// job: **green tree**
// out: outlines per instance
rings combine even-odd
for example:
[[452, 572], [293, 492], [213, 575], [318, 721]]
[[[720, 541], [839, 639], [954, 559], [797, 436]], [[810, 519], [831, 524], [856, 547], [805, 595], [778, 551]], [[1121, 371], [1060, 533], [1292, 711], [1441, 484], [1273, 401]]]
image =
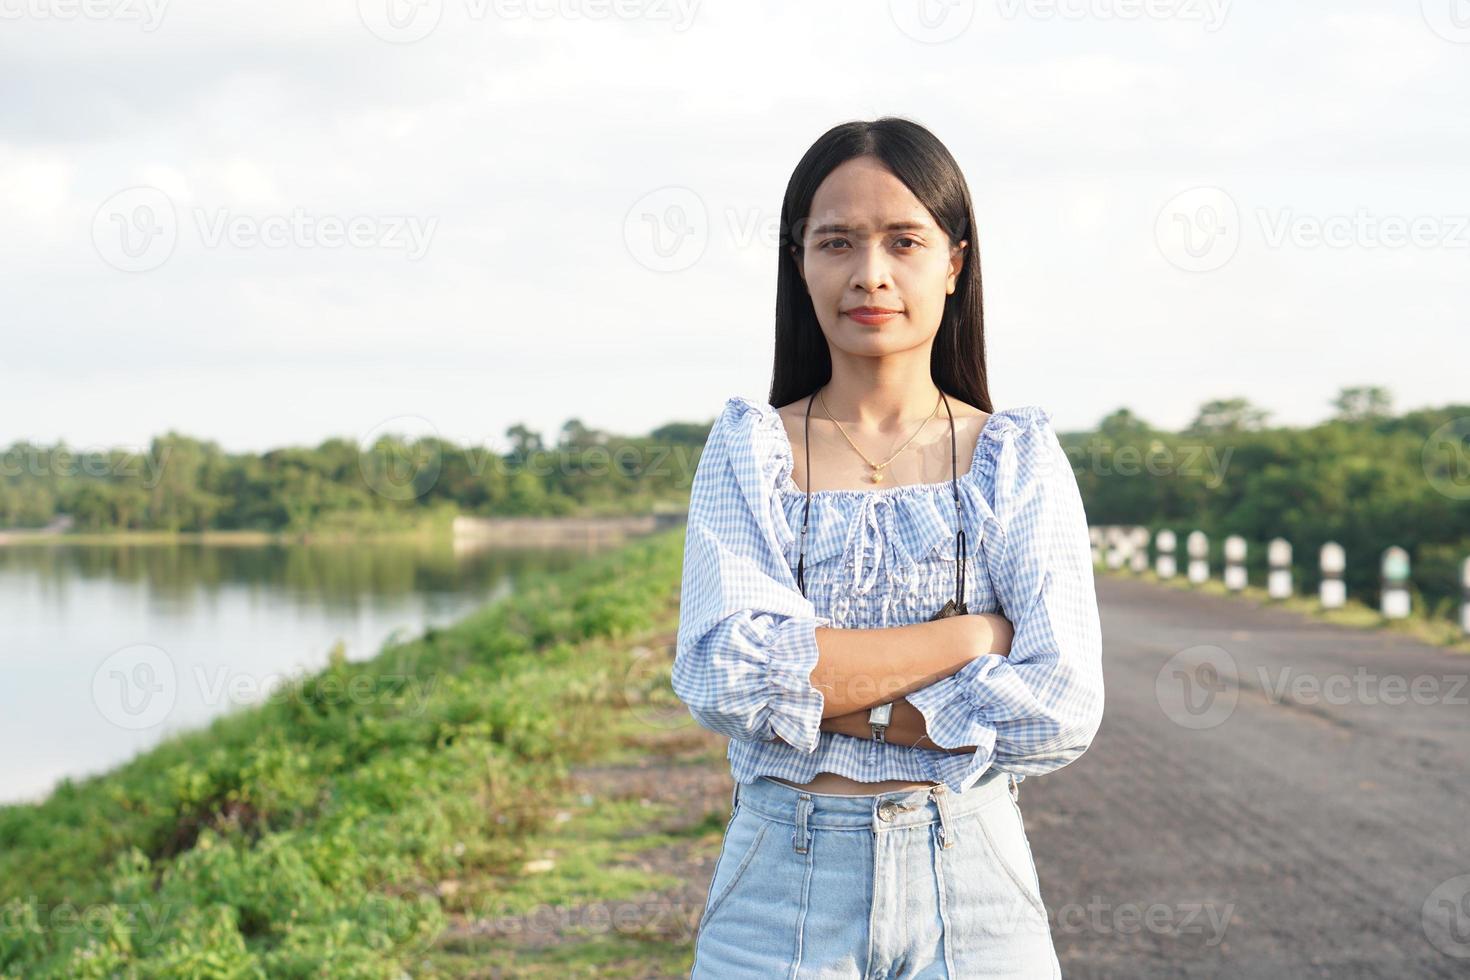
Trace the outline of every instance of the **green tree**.
[[1201, 406], [1195, 418], [1185, 430], [1185, 434], [1194, 435], [1213, 433], [1243, 431], [1256, 431], [1264, 428], [1270, 412], [1252, 405], [1247, 399], [1237, 398], [1210, 400]]
[[1153, 432], [1152, 427], [1124, 406], [1111, 413], [1102, 420], [1099, 426], [1099, 433], [1115, 441], [1126, 442], [1144, 439]]
[[1331, 403], [1335, 413], [1333, 417], [1334, 421], [1351, 422], [1360, 422], [1380, 419], [1388, 415], [1391, 409], [1391, 396], [1386, 388], [1379, 386], [1353, 386], [1342, 388]]

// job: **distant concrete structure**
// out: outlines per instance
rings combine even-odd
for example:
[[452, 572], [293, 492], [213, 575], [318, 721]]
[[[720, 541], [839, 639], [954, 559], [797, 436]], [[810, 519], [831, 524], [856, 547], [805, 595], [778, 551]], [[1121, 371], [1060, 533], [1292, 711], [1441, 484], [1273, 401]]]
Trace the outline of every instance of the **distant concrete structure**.
[[1208, 580], [1209, 576], [1208, 551], [1208, 538], [1201, 530], [1193, 530], [1186, 539], [1186, 549], [1189, 556], [1188, 579], [1192, 584], [1200, 584]]
[[1466, 635], [1470, 637], [1470, 557], [1466, 557], [1462, 562], [1461, 571], [1462, 598], [1461, 613], [1461, 621], [1462, 629]]
[[1177, 545], [1176, 536], [1172, 530], [1162, 529], [1155, 534], [1154, 543], [1156, 555], [1155, 564], [1156, 573], [1160, 579], [1172, 579], [1177, 572], [1175, 550]]
[[1140, 526], [1134, 526], [1130, 533], [1130, 569], [1136, 573], [1142, 573], [1147, 570], [1149, 565], [1147, 549], [1149, 544], [1150, 534], [1147, 528]]
[[1292, 550], [1290, 543], [1283, 538], [1277, 537], [1268, 542], [1267, 554], [1269, 567], [1268, 578], [1268, 594], [1271, 599], [1278, 600], [1289, 598], [1293, 593], [1292, 574], [1291, 570]]
[[1246, 587], [1248, 578], [1245, 566], [1247, 551], [1247, 543], [1241, 535], [1232, 535], [1227, 537], [1224, 543], [1224, 556], [1225, 560], [1224, 583], [1229, 591], [1241, 591]]
[[496, 517], [456, 516], [451, 524], [454, 551], [472, 551], [495, 547], [573, 547], [612, 545], [627, 539], [681, 525], [687, 521], [687, 511], [681, 510], [638, 515], [609, 517]]
[[1380, 569], [1381, 587], [1380, 605], [1382, 615], [1386, 618], [1395, 619], [1408, 617], [1411, 610], [1411, 600], [1408, 585], [1410, 570], [1410, 559], [1406, 550], [1398, 546], [1391, 546], [1383, 552]]
[[[1094, 562], [1103, 563], [1110, 571], [1127, 567], [1134, 572], [1147, 571], [1149, 564], [1147, 549], [1150, 534], [1143, 526], [1089, 525], [1088, 529]], [[1380, 605], [1382, 616], [1393, 620], [1411, 615], [1410, 556], [1404, 548], [1394, 545], [1383, 552], [1380, 571], [1381, 588]], [[1319, 550], [1320, 581], [1318, 598], [1323, 609], [1342, 608], [1346, 603], [1346, 551], [1338, 542], [1328, 541]], [[1275, 537], [1267, 544], [1268, 595], [1277, 601], [1294, 595], [1292, 576], [1292, 546], [1285, 538]], [[1228, 535], [1223, 544], [1223, 581], [1228, 591], [1241, 592], [1249, 583], [1246, 569], [1247, 541], [1240, 535]], [[1155, 572], [1161, 580], [1177, 575], [1177, 535], [1167, 527], [1153, 534]], [[1208, 535], [1196, 529], [1186, 537], [1185, 549], [1189, 557], [1188, 578], [1193, 585], [1209, 580]], [[1458, 619], [1463, 633], [1470, 637], [1470, 556], [1463, 558], [1459, 571], [1462, 596]]]
[[74, 527], [74, 518], [68, 514], [59, 514], [45, 526], [37, 528], [0, 528], [0, 545], [63, 535]]
[[1104, 558], [1108, 568], [1114, 570], [1120, 569], [1126, 564], [1128, 541], [1123, 529], [1117, 526], [1108, 526], [1103, 529], [1106, 546]]
[[1320, 551], [1319, 560], [1322, 577], [1319, 590], [1320, 601], [1323, 608], [1340, 608], [1346, 603], [1346, 591], [1343, 576], [1345, 569], [1345, 552], [1341, 545], [1334, 542], [1323, 543]]

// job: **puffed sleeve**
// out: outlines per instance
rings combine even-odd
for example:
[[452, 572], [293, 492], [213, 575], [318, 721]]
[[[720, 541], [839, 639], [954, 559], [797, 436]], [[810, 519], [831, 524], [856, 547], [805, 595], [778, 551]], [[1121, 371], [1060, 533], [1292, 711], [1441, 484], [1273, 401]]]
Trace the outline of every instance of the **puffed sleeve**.
[[976, 490], [991, 486], [991, 507], [1000, 533], [982, 549], [1002, 613], [1015, 627], [1009, 656], [982, 655], [956, 673], [906, 696], [925, 717], [929, 737], [942, 748], [977, 745], [966, 785], [991, 766], [1025, 777], [1063, 767], [1086, 751], [1100, 726], [1104, 703], [1100, 625], [1086, 517], [1076, 477], [1044, 409], [1028, 406], [989, 419], [981, 437], [988, 441], [976, 465], [984, 466]]
[[738, 396], [728, 400], [705, 445], [692, 482], [683, 565], [675, 660], [672, 673], [672, 688], [700, 725], [736, 740], [781, 740], [809, 754], [818, 747], [825, 696], [809, 680], [819, 656], [814, 629], [831, 625], [800, 592], [786, 557], [784, 542], [791, 532], [775, 492], [779, 476], [791, 466], [790, 446], [775, 410]]

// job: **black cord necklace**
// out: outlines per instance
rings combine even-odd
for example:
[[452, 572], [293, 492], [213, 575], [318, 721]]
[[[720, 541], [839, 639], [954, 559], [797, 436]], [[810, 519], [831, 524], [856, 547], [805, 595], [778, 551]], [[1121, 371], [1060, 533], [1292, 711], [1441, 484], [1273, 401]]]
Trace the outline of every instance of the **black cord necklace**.
[[[949, 416], [952, 454], [952, 488], [956, 510], [956, 520], [958, 528], [956, 542], [956, 593], [930, 620], [935, 620], [968, 613], [965, 595], [965, 570], [967, 550], [957, 483], [957, 448], [952, 411], [946, 398], [941, 390], [941, 396]], [[804, 568], [805, 542], [808, 531], [811, 493], [810, 434], [810, 411], [817, 392], [813, 392], [808, 400], [804, 425], [804, 444], [806, 463], [805, 475], [806, 479], [805, 501], [797, 575], [799, 589], [805, 598]]]

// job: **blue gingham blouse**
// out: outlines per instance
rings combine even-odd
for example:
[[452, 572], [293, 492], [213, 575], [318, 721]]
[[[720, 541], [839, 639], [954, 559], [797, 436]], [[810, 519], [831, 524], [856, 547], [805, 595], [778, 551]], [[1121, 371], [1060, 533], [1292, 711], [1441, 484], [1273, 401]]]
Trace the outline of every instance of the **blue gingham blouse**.
[[925, 717], [929, 737], [942, 748], [976, 745], [972, 755], [911, 747], [820, 730], [825, 696], [809, 679], [818, 659], [816, 627], [877, 628], [925, 621], [955, 594], [955, 507], [951, 482], [812, 491], [803, 598], [795, 579], [805, 493], [792, 480], [793, 447], [773, 406], [737, 395], [727, 400], [699, 459], [691, 489], [672, 686], [699, 724], [730, 738], [728, 753], [734, 779], [747, 784], [766, 774], [804, 783], [825, 770], [863, 781], [890, 779], [943, 782], [961, 794], [993, 765], [1022, 779], [1062, 767], [1086, 751], [1100, 724], [1104, 701], [1100, 626], [1086, 518], [1074, 472], [1044, 410], [1033, 405], [997, 411], [986, 421], [969, 467], [957, 479], [967, 542], [966, 593], [971, 613], [1002, 613], [1015, 627], [1009, 656], [982, 655], [954, 674], [905, 696]]

